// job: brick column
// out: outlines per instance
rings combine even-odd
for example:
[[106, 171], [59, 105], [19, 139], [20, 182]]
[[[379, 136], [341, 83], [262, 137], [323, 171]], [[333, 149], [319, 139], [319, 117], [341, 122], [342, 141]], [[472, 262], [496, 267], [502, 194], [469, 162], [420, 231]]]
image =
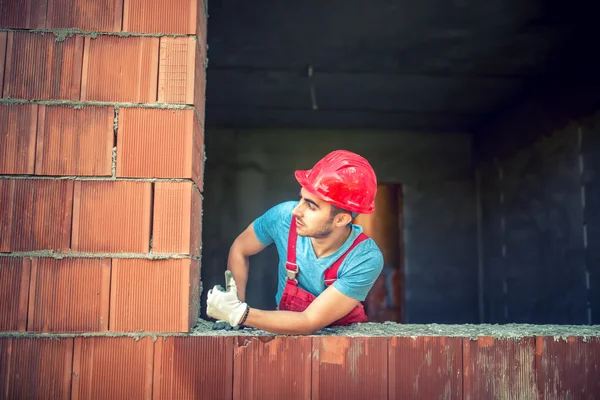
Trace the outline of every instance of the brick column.
[[28, 0], [0, 2], [0, 331], [56, 332], [189, 332], [199, 314], [202, 194], [204, 154], [204, 100], [206, 53], [206, 9], [202, 0]]

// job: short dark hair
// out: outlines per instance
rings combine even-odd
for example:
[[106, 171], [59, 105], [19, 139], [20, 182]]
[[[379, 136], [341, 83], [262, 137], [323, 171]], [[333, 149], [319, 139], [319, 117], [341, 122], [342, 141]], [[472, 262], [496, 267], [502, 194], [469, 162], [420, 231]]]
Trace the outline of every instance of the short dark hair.
[[335, 217], [339, 214], [343, 213], [347, 213], [351, 215], [351, 219], [354, 220], [354, 218], [359, 214], [344, 209], [331, 204], [330, 215], [330, 222], [332, 222]]

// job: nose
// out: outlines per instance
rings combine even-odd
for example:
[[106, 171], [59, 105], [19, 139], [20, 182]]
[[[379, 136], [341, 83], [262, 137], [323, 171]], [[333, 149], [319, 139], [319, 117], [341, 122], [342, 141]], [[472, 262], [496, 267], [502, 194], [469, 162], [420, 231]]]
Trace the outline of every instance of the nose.
[[299, 202], [298, 204], [292, 211], [292, 215], [298, 218], [299, 217], [302, 215], [300, 210], [301, 206], [301, 205]]

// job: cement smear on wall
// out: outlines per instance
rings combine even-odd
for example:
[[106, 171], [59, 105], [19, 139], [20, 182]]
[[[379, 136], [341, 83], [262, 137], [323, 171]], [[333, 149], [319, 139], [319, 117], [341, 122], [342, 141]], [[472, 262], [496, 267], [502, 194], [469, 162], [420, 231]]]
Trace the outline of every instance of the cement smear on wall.
[[[537, 325], [517, 324], [495, 325], [484, 324], [480, 325], [467, 324], [463, 325], [418, 324], [399, 324], [391, 322], [384, 323], [373, 323], [357, 324], [347, 327], [326, 328], [310, 336], [381, 337], [411, 337], [434, 336], [459, 337], [475, 339], [481, 336], [488, 336], [503, 339], [529, 337], [536, 336], [553, 337], [557, 340], [565, 340], [569, 337], [580, 337], [584, 338], [600, 337], [600, 325]], [[109, 332], [87, 333], [78, 334], [74, 333], [51, 334], [24, 332], [0, 332], [0, 338], [45, 338], [56, 339], [72, 337], [130, 337], [137, 340], [146, 337], [151, 337], [155, 340], [168, 337], [205, 336], [222, 336], [226, 337], [239, 336], [253, 337], [266, 336], [281, 336], [250, 328], [234, 330], [213, 330], [213, 321], [199, 320], [191, 333], [118, 332]]]
[[[373, 323], [357, 324], [347, 327], [326, 328], [316, 333], [312, 336], [381, 337], [408, 337], [431, 336], [459, 337], [474, 338], [481, 336], [489, 336], [499, 338], [517, 338], [535, 336], [547, 336], [564, 339], [570, 336], [584, 337], [600, 337], [600, 325], [593, 326], [557, 325], [531, 325], [521, 324], [491, 325], [487, 324], [477, 325], [470, 324], [460, 325], [420, 324], [400, 324], [391, 322]], [[211, 329], [212, 323], [208, 321], [200, 321], [190, 335], [197, 336], [210, 336], [214, 335], [231, 336], [275, 336], [263, 331], [252, 329], [244, 329], [228, 331], [222, 330], [216, 331]]]

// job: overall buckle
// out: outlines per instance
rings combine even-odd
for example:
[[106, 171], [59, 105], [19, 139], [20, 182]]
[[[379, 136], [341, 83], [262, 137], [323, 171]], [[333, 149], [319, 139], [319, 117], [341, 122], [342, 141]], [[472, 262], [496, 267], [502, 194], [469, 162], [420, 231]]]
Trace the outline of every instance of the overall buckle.
[[[297, 281], [296, 277], [299, 271], [298, 265], [294, 263], [286, 262], [286, 267], [287, 279], [291, 280], [297, 283]], [[295, 267], [295, 270], [290, 268], [288, 268], [288, 266], [292, 266], [292, 268]]]

